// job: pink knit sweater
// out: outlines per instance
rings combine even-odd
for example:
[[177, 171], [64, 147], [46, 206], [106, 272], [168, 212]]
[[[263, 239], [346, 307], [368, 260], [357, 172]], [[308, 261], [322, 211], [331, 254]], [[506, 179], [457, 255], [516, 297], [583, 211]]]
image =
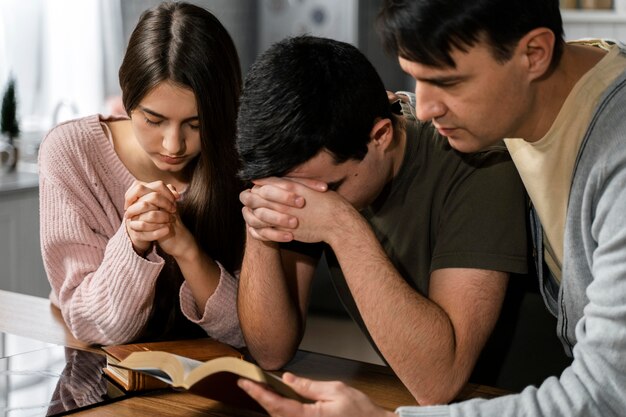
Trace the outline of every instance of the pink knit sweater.
[[[135, 179], [121, 162], [101, 125], [103, 117], [95, 115], [62, 124], [52, 130], [42, 142], [39, 155], [41, 244], [44, 263], [52, 289], [51, 301], [58, 305], [69, 328], [76, 338], [89, 343], [106, 345], [126, 343], [139, 337], [150, 315], [153, 303], [155, 282], [166, 261], [153, 250], [146, 258], [136, 255], [122, 222], [124, 211], [124, 195]], [[210, 336], [240, 348], [243, 342], [236, 309], [237, 280], [220, 266], [222, 272], [219, 285], [204, 307], [204, 311], [198, 311], [191, 293], [185, 282], [179, 292], [181, 309], [189, 320], [200, 325]]]

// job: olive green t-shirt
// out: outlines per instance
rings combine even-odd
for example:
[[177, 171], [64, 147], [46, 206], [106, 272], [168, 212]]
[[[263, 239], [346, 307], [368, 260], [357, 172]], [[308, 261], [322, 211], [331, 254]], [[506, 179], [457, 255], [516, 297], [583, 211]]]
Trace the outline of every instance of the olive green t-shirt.
[[[406, 123], [406, 148], [401, 168], [374, 203], [361, 212], [370, 224], [383, 248], [398, 271], [409, 284], [424, 296], [428, 296], [430, 272], [443, 268], [474, 268], [524, 274], [528, 273], [527, 218], [527, 199], [523, 186], [504, 144], [483, 152], [469, 155], [458, 152], [451, 148], [446, 138], [441, 136], [431, 124], [417, 122], [405, 105], [404, 112]], [[371, 340], [334, 253], [327, 245], [292, 242], [281, 247], [314, 257], [319, 257], [323, 246], [333, 283], [340, 299], [348, 312]], [[371, 276], [370, 281], [374, 287], [379, 276]]]
[[[504, 145], [476, 154], [463, 154], [451, 148], [446, 138], [441, 136], [430, 123], [419, 123], [405, 110], [407, 140], [403, 163], [398, 173], [375, 202], [361, 212], [369, 222], [383, 248], [398, 271], [411, 286], [422, 294], [428, 296], [430, 272], [443, 268], [474, 268], [524, 274], [528, 272], [527, 245], [527, 200], [523, 185]], [[332, 250], [327, 247], [325, 253], [333, 283], [344, 306], [366, 333], [366, 329]], [[379, 277], [371, 276], [371, 285], [375, 285]]]

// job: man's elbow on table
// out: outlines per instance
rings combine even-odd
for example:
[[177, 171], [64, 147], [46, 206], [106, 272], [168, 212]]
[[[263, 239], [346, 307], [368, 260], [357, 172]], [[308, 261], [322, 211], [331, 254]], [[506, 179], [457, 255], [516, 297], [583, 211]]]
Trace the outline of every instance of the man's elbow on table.
[[459, 363], [455, 365], [451, 364], [446, 368], [439, 371], [429, 377], [424, 378], [420, 381], [403, 381], [406, 387], [413, 396], [420, 406], [448, 404], [456, 399], [465, 386], [469, 378], [471, 371], [471, 366], [467, 369], [459, 369]]
[[261, 337], [258, 341], [251, 340], [252, 338], [243, 331], [244, 337], [248, 351], [257, 364], [262, 368], [266, 370], [278, 370], [285, 366], [295, 355], [298, 344], [290, 345], [283, 344], [279, 345], [276, 341], [269, 340], [265, 337]]
[[278, 370], [284, 367], [295, 355], [295, 351], [290, 354], [284, 354], [280, 355], [267, 353], [263, 354], [253, 353], [251, 349], [250, 349], [252, 356], [257, 363], [262, 369], [270, 371]]

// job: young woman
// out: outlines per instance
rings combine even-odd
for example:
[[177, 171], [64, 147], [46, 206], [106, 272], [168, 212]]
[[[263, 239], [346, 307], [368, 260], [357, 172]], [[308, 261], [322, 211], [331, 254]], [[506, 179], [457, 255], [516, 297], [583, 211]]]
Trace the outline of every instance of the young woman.
[[77, 339], [94, 344], [119, 344], [141, 339], [150, 340], [208, 335], [235, 346], [243, 345], [236, 312], [236, 280], [232, 274], [239, 269], [243, 250], [244, 229], [238, 198], [240, 184], [236, 176], [238, 161], [234, 145], [236, 112], [241, 85], [241, 72], [235, 47], [226, 30], [214, 16], [200, 7], [178, 2], [162, 4], [144, 13], [132, 34], [119, 74], [124, 106], [129, 117], [104, 117], [97, 115], [64, 123], [53, 129], [42, 143], [40, 153], [40, 187], [41, 239], [44, 262], [52, 290], [51, 301], [58, 305], [69, 328]]

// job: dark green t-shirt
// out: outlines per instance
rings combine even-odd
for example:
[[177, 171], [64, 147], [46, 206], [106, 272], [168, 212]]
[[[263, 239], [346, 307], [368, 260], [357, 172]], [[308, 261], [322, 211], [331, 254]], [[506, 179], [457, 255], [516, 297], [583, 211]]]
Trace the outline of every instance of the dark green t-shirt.
[[[405, 106], [406, 132], [406, 148], [403, 163], [398, 173], [386, 187], [376, 201], [361, 212], [369, 222], [383, 248], [398, 271], [414, 289], [427, 297], [431, 271], [443, 268], [474, 268], [522, 274], [527, 273], [527, 201], [523, 185], [504, 145], [477, 154], [463, 154], [451, 148], [446, 138], [439, 135], [431, 124], [417, 122]], [[324, 245], [331, 277], [340, 299], [349, 313], [365, 333], [369, 336], [332, 249]], [[313, 256], [319, 256], [320, 246], [294, 242], [283, 247]], [[371, 285], [376, 285], [377, 276], [371, 276]]]
[[[431, 271], [443, 268], [475, 268], [525, 274], [528, 268], [527, 249], [527, 201], [523, 185], [504, 145], [477, 154], [463, 154], [451, 148], [446, 138], [439, 135], [430, 123], [419, 123], [405, 111], [407, 140], [404, 161], [398, 173], [375, 202], [361, 212], [369, 222], [383, 248], [398, 271], [414, 289], [427, 297]], [[325, 253], [333, 283], [342, 302], [350, 314], [366, 332], [365, 327], [334, 254], [327, 247]], [[373, 276], [370, 281], [375, 285], [377, 277]]]

